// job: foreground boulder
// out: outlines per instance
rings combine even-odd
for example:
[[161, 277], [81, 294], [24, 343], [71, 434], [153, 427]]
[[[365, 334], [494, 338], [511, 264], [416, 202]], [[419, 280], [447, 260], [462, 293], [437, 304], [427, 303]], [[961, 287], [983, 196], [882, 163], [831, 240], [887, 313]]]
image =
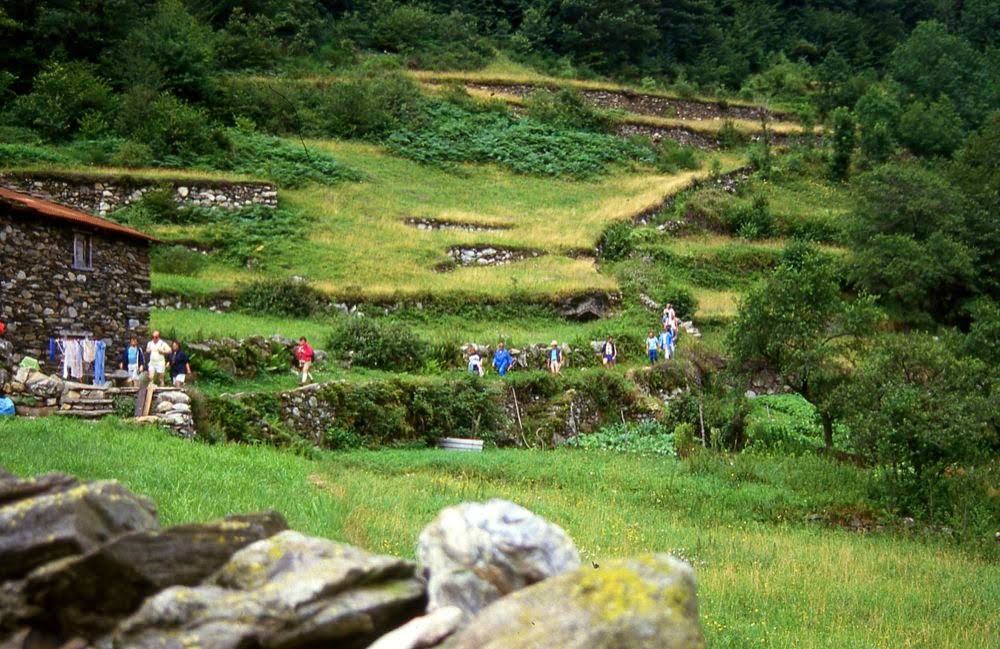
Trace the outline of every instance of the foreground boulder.
[[353, 547], [288, 531], [251, 545], [238, 552], [215, 575], [198, 588], [172, 587], [149, 599], [136, 614], [122, 623], [116, 632], [113, 646], [125, 649], [156, 649], [190, 647], [205, 649], [238, 649], [248, 647], [284, 649], [325, 645], [348, 649], [367, 646], [380, 636], [417, 615], [425, 606], [424, 586], [414, 577], [415, 565], [400, 559], [370, 554]]
[[442, 646], [448, 649], [510, 649], [550, 647], [564, 649], [702, 649], [705, 645], [698, 619], [695, 578], [690, 565], [667, 555], [652, 555], [639, 558], [611, 561], [597, 569], [586, 568], [541, 582], [512, 594], [492, 604], [475, 617], [470, 624]]
[[9, 477], [0, 479], [0, 581], [21, 578], [36, 568], [51, 561], [84, 553], [119, 535], [158, 527], [155, 506], [148, 499], [137, 496], [117, 482], [101, 481], [82, 484], [74, 478], [60, 474], [51, 474], [28, 480]]
[[287, 525], [281, 514], [273, 513], [235, 516], [211, 523], [179, 526], [160, 531], [150, 530], [123, 535], [81, 556], [74, 556], [42, 566], [27, 577], [21, 587], [23, 623], [55, 630], [63, 637], [80, 636], [94, 638], [111, 631], [119, 621], [139, 608], [146, 598], [174, 585], [196, 585], [215, 572], [243, 547], [287, 529]]
[[502, 596], [552, 576], [574, 570], [580, 566], [579, 553], [572, 540], [561, 528], [511, 502], [497, 499], [484, 503], [465, 503], [444, 509], [432, 523], [423, 530], [419, 538], [418, 558], [428, 582], [429, 611], [453, 605], [471, 616]]

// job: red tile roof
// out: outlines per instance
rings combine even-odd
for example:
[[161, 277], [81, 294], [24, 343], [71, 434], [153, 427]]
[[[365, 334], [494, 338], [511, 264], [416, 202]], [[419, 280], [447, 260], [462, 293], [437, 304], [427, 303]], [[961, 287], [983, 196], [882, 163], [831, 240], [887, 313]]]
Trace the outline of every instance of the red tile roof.
[[18, 211], [27, 211], [43, 218], [62, 221], [138, 239], [155, 242], [159, 240], [151, 236], [101, 217], [96, 216], [56, 203], [0, 187], [0, 204], [4, 204]]

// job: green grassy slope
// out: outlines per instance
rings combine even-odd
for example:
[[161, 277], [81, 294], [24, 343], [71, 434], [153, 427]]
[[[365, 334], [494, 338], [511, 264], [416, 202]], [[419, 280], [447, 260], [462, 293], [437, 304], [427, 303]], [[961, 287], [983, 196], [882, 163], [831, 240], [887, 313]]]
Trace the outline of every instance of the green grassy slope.
[[937, 537], [902, 531], [859, 534], [804, 521], [808, 514], [817, 513], [835, 518], [872, 517], [864, 504], [865, 473], [810, 456], [793, 460], [709, 455], [683, 461], [568, 451], [546, 453], [496, 451], [479, 454], [450, 454], [439, 450], [338, 454], [311, 461], [266, 448], [233, 445], [210, 446], [187, 443], [159, 431], [107, 421], [93, 425], [51, 420], [0, 422], [1, 463], [23, 476], [56, 469], [90, 479], [113, 478], [157, 500], [164, 524], [210, 519], [237, 511], [277, 509], [299, 530], [357, 544], [371, 550], [412, 557], [419, 530], [444, 506], [467, 500], [500, 497], [512, 499], [563, 526], [578, 543], [586, 562], [647, 551], [672, 551], [692, 561], [698, 573], [702, 621], [711, 647], [990, 647], [1000, 631], [1000, 567], [964, 554]]

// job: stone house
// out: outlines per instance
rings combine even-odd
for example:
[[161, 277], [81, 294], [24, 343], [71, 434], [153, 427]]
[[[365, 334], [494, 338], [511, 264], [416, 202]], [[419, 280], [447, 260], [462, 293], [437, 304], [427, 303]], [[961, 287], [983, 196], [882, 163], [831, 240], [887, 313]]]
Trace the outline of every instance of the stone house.
[[143, 339], [147, 336], [151, 301], [149, 247], [154, 238], [130, 228], [62, 205], [0, 187], [0, 320], [6, 324], [5, 338], [12, 346], [12, 362], [17, 363], [26, 355], [45, 363], [49, 360], [49, 339], [67, 336], [85, 336], [105, 340], [108, 346], [107, 366], [113, 366], [132, 333]]

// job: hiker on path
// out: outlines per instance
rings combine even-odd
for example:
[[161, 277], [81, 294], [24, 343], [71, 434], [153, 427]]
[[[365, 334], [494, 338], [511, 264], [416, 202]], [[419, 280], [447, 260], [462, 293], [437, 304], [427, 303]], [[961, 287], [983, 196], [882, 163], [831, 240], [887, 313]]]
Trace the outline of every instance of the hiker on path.
[[128, 374], [128, 381], [134, 385], [138, 383], [140, 374], [144, 371], [146, 363], [145, 356], [141, 348], [137, 337], [132, 336], [128, 347], [123, 352], [118, 369], [127, 370]]
[[602, 345], [601, 351], [602, 363], [606, 366], [611, 366], [615, 365], [617, 356], [617, 349], [612, 337], [610, 334]]
[[182, 387], [185, 383], [187, 376], [193, 374], [190, 365], [188, 355], [181, 349], [181, 345], [179, 341], [175, 340], [172, 344], [172, 348], [173, 352], [171, 356], [170, 363], [172, 382], [175, 387]]
[[482, 362], [482, 358], [475, 346], [471, 346], [468, 361], [468, 373], [478, 374], [481, 378], [484, 374], [484, 370]]
[[673, 356], [674, 347], [673, 342], [673, 336], [670, 327], [665, 324], [659, 336], [659, 344], [660, 350], [663, 354], [665, 360], [670, 360]]
[[563, 362], [563, 357], [562, 350], [559, 348], [557, 340], [553, 340], [547, 354], [547, 368], [554, 374], [559, 374], [561, 370]]
[[165, 341], [161, 339], [159, 331], [153, 331], [152, 338], [148, 343], [146, 349], [146, 354], [151, 384], [157, 384], [157, 376], [159, 376], [159, 385], [163, 386], [165, 377], [166, 365], [166, 358], [171, 352], [171, 346]]
[[313, 377], [309, 371], [313, 362], [315, 354], [313, 349], [304, 336], [299, 338], [299, 342], [294, 351], [295, 357], [301, 370], [301, 376], [300, 385], [305, 385], [308, 381], [312, 381]]
[[676, 314], [674, 309], [671, 303], [669, 303], [663, 308], [662, 323], [664, 325], [668, 325], [676, 319]]
[[659, 343], [658, 339], [654, 334], [654, 330], [649, 330], [647, 339], [646, 340], [646, 348], [648, 353], [649, 361], [651, 365], [657, 362], [658, 358], [657, 352]]
[[505, 343], [501, 341], [498, 345], [498, 348], [493, 357], [492, 364], [501, 377], [506, 376], [508, 369], [513, 365], [513, 358], [510, 353], [505, 347]]

